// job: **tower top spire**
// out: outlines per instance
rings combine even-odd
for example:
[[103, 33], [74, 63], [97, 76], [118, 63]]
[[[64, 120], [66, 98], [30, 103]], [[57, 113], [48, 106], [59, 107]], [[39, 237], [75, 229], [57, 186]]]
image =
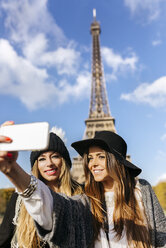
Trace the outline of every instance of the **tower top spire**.
[[95, 22], [96, 20], [96, 9], [94, 7], [93, 12], [93, 16]]

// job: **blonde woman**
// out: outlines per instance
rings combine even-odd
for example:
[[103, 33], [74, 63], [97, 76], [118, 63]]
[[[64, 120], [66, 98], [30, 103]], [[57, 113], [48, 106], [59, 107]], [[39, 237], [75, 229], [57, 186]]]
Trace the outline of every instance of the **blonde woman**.
[[[30, 158], [31, 164], [31, 171], [34, 176], [44, 182], [51, 189], [56, 192], [60, 192], [70, 196], [81, 193], [82, 191], [81, 186], [71, 178], [70, 174], [71, 162], [69, 154], [67, 149], [63, 141], [54, 133], [50, 133], [50, 137], [49, 146], [46, 151], [37, 151], [31, 152]], [[44, 247], [49, 247], [47, 243], [42, 241], [37, 235], [33, 219], [29, 215], [22, 201], [20, 196], [16, 193], [14, 193], [9, 204], [3, 220], [2, 224], [0, 228], [0, 247], [6, 248], [11, 247], [29, 248]]]
[[[112, 132], [107, 131], [97, 132], [93, 139], [83, 140], [71, 144], [84, 159], [85, 179], [85, 194], [69, 197], [50, 191], [47, 186], [37, 179], [31, 177], [24, 172], [16, 162], [15, 152], [9, 159], [7, 152], [0, 152], [0, 169], [13, 183], [17, 188], [21, 195], [27, 210], [35, 221], [35, 224], [38, 231], [38, 235], [48, 242], [51, 247], [72, 248], [85, 248], [89, 247], [100, 248], [107, 248], [111, 247], [118, 248], [153, 248], [166, 247], [166, 219], [162, 209], [149, 183], [142, 179], [136, 177], [141, 173], [141, 169], [130, 162], [126, 160], [127, 145], [123, 138]], [[42, 204], [47, 201], [47, 211], [44, 211]], [[39, 204], [35, 203], [36, 195], [38, 195]], [[40, 219], [37, 215], [40, 210]], [[1, 136], [0, 141], [4, 142]]]

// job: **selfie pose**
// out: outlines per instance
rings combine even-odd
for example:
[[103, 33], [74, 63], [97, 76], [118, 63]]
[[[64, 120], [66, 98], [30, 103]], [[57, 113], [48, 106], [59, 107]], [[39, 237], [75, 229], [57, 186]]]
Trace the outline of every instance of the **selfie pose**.
[[[100, 248], [107, 248], [111, 247], [118, 248], [149, 248], [166, 247], [166, 218], [154, 192], [147, 181], [137, 177], [142, 170], [130, 162], [126, 159], [127, 145], [123, 138], [113, 132], [107, 131], [96, 132], [94, 139], [82, 140], [71, 144], [75, 149], [84, 159], [85, 179], [85, 194], [78, 195], [70, 197], [55, 192], [51, 190], [44, 184], [40, 180], [28, 175], [16, 162], [16, 155], [14, 152], [9, 159], [7, 152], [0, 152], [0, 169], [13, 183], [22, 196], [23, 201], [27, 210], [34, 220], [39, 235], [42, 239], [47, 241], [51, 247], [72, 248], [85, 248], [89, 247]], [[47, 198], [47, 211], [43, 205]], [[5, 142], [4, 137], [0, 137], [0, 142]], [[38, 196], [38, 202], [35, 200]], [[40, 218], [37, 214], [40, 213]]]
[[[72, 179], [70, 175], [71, 161], [68, 151], [63, 141], [56, 134], [51, 132], [50, 137], [48, 149], [43, 151], [35, 151], [31, 152], [30, 158], [31, 166], [31, 172], [34, 176], [42, 181], [51, 189], [56, 192], [61, 192], [69, 196], [82, 193], [82, 189], [80, 185]], [[0, 247], [4, 248], [15, 247], [35, 247], [49, 247], [47, 243], [42, 241], [37, 235], [33, 219], [31, 217], [27, 212], [21, 197], [18, 193], [14, 193], [12, 196], [7, 208], [3, 221], [0, 227]], [[43, 208], [47, 209], [47, 198], [45, 198], [45, 202], [43, 202]], [[13, 153], [8, 153], [6, 158], [10, 159]], [[35, 201], [39, 200], [37, 194], [34, 199]], [[40, 218], [40, 212], [39, 214], [38, 218]]]

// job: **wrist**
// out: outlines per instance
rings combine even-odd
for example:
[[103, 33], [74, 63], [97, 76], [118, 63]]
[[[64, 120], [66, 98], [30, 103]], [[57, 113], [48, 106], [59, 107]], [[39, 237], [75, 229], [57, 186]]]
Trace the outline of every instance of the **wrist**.
[[35, 176], [31, 175], [30, 178], [30, 182], [26, 189], [22, 192], [17, 191], [17, 193], [21, 196], [25, 198], [29, 198], [33, 193], [36, 189], [37, 187], [37, 178]]
[[30, 175], [25, 172], [16, 162], [12, 162], [9, 166], [9, 167], [6, 171], [5, 173], [8, 179], [12, 182], [19, 192], [23, 192], [28, 186], [30, 182], [31, 178]]

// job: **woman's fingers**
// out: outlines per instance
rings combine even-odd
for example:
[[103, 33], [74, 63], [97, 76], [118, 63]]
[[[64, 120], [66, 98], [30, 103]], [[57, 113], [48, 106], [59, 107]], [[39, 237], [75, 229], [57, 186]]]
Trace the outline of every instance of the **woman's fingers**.
[[14, 121], [8, 121], [4, 122], [1, 126], [13, 125], [14, 123]]
[[1, 161], [4, 160], [11, 160], [15, 159], [16, 155], [17, 157], [17, 152], [12, 152], [4, 151], [0, 151], [0, 157]]
[[0, 151], [0, 159], [3, 160], [7, 158], [8, 151]]
[[16, 151], [9, 151], [11, 152], [7, 151], [0, 151], [0, 158], [5, 159], [16, 160], [18, 156], [18, 152]]
[[18, 152], [12, 152], [4, 151], [0, 151], [0, 171], [6, 174], [10, 171], [11, 171], [11, 169], [13, 165], [13, 163], [15, 163], [17, 159], [18, 155]]
[[[18, 155], [18, 152], [14, 151], [10, 152], [6, 151], [0, 151], [0, 161], [5, 160], [13, 160], [13, 161], [17, 159]], [[11, 138], [6, 136], [0, 135], [0, 143], [11, 143], [12, 141], [12, 139]], [[14, 123], [14, 121], [8, 121], [4, 122], [1, 126], [6, 126], [15, 124]]]
[[[13, 163], [16, 162], [18, 156], [18, 152], [4, 151], [0, 151], [0, 171], [1, 171], [6, 174], [7, 173], [10, 171]], [[9, 137], [2, 135], [0, 135], [0, 143], [11, 143], [12, 141], [13, 140]], [[8, 121], [4, 122], [1, 126], [3, 127], [4, 126], [13, 125], [14, 123], [14, 121]]]
[[[0, 143], [11, 143], [12, 141], [13, 140], [9, 137], [0, 135]], [[8, 121], [4, 122], [1, 126], [6, 126], [15, 124], [14, 123], [14, 121]]]
[[9, 137], [0, 135], [0, 143], [11, 143], [12, 141], [13, 140]]

